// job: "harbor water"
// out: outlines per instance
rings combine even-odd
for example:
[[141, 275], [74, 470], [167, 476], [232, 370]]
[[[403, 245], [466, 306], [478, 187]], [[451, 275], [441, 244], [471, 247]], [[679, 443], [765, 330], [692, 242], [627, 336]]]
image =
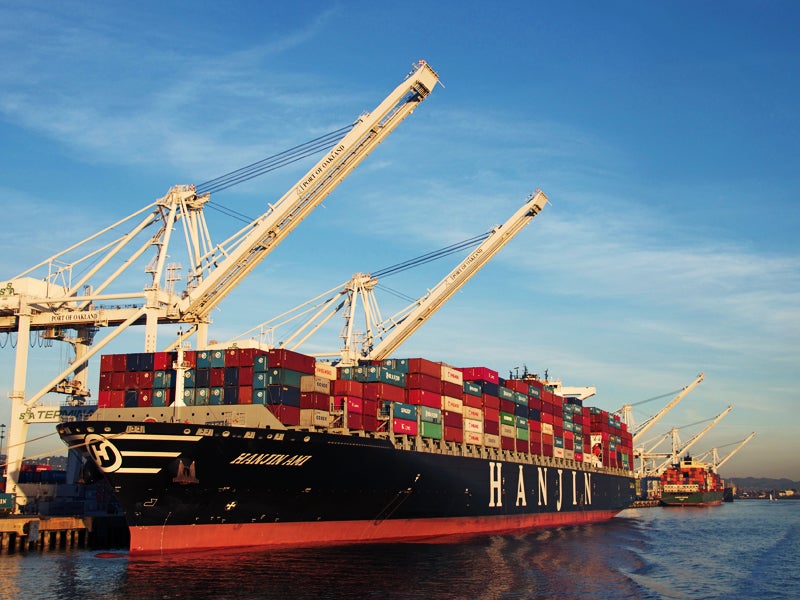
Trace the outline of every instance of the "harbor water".
[[497, 599], [574, 598], [642, 599], [679, 598], [800, 598], [800, 501], [782, 500], [773, 502], [753, 500], [702, 508], [649, 508], [625, 510], [608, 523], [525, 534], [420, 544], [371, 545], [279, 551], [251, 550], [176, 555], [169, 557], [130, 557], [123, 551], [77, 550], [0, 556], [0, 599], [160, 599], [355, 598], [405, 599], [410, 598]]

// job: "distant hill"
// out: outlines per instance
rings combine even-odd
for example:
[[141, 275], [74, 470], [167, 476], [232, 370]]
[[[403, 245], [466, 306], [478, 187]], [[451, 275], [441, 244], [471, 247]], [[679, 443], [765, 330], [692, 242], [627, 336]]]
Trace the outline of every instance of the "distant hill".
[[724, 478], [727, 486], [730, 482], [734, 484], [740, 489], [757, 490], [767, 491], [774, 490], [800, 489], [800, 482], [790, 480], [785, 478], [777, 479], [771, 478], [743, 477], [739, 478], [733, 477], [731, 478]]

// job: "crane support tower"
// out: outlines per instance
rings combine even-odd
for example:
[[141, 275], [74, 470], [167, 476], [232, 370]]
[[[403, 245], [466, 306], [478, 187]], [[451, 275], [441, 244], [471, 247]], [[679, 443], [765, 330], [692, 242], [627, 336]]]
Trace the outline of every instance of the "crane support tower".
[[[375, 360], [387, 357], [417, 330], [437, 310], [462, 287], [541, 211], [547, 201], [545, 194], [538, 190], [527, 198], [523, 205], [504, 223], [489, 230], [479, 245], [460, 263], [425, 295], [386, 319], [382, 319], [374, 291], [379, 278], [366, 273], [355, 273], [349, 281], [251, 329], [247, 332], [223, 345], [241, 344], [242, 337], [258, 330], [263, 337], [265, 326], [270, 334], [280, 327], [311, 314], [293, 333], [274, 346], [297, 350], [315, 333], [337, 313], [342, 312], [346, 322], [341, 336], [344, 340], [342, 350], [312, 354], [318, 357], [330, 358], [340, 366], [352, 366], [363, 360]], [[356, 332], [355, 323], [359, 299], [363, 308], [366, 330], [362, 335]], [[265, 346], [274, 347], [270, 341]], [[260, 339], [256, 344], [263, 347]]]
[[[361, 115], [341, 140], [262, 215], [220, 244], [213, 245], [203, 211], [211, 195], [198, 193], [194, 185], [176, 185], [165, 196], [107, 228], [53, 256], [13, 278], [0, 281], [0, 333], [17, 335], [13, 387], [9, 395], [12, 406], [8, 440], [7, 491], [17, 494], [18, 508], [27, 501], [17, 484], [32, 408], [50, 391], [68, 392], [74, 402], [83, 403], [89, 394], [86, 378], [86, 363], [122, 331], [133, 325], [145, 325], [144, 352], [156, 352], [158, 324], [189, 324], [197, 330], [197, 347], [205, 348], [210, 312], [373, 150], [431, 93], [439, 79], [435, 71], [424, 61], [417, 62], [404, 80], [371, 112]], [[71, 364], [31, 397], [26, 392], [29, 335], [71, 342], [76, 354]], [[185, 289], [175, 289], [180, 265], [167, 263], [172, 232], [181, 223], [190, 263]], [[142, 291], [110, 291], [112, 283], [127, 285], [121, 276], [148, 251], [155, 251], [155, 256], [144, 270], [150, 276]], [[113, 236], [130, 221], [133, 228], [109, 242], [101, 242], [102, 236]], [[94, 334], [106, 326], [115, 330], [94, 345]], [[141, 242], [141, 236], [153, 226], [158, 230]], [[66, 330], [77, 330], [77, 336], [67, 336]], [[86, 254], [74, 259], [74, 255], [82, 250]]]

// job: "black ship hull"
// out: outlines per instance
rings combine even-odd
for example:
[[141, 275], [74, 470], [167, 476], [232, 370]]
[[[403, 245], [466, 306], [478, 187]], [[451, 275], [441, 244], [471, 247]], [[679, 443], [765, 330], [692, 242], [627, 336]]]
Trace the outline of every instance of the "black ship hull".
[[132, 553], [153, 553], [247, 546], [281, 547], [385, 541], [407, 541], [526, 530], [596, 522], [609, 519], [635, 500], [634, 480], [627, 470], [593, 468], [576, 462], [484, 449], [468, 450], [458, 444], [434, 449], [420, 446], [420, 438], [391, 439], [287, 429], [153, 422], [96, 421], [59, 425], [59, 434], [69, 446], [79, 448], [87, 459], [110, 482], [124, 511], [130, 528]]

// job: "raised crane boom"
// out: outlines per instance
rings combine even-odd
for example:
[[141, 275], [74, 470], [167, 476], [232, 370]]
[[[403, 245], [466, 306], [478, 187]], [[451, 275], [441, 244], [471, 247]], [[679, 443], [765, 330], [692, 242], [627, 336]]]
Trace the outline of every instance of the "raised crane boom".
[[[657, 413], [645, 421], [634, 429], [633, 438], [634, 444], [654, 425], [673, 408], [700, 383], [704, 380], [704, 373], [700, 373], [694, 381], [685, 387], [666, 405]], [[632, 425], [632, 418], [630, 412], [633, 405], [627, 405], [623, 407], [623, 418], [630, 428]]]
[[537, 190], [504, 224], [494, 228], [489, 236], [455, 268], [422, 298], [391, 319], [391, 332], [369, 351], [364, 358], [371, 360], [383, 359], [389, 356], [453, 295], [509, 241], [531, 221], [542, 210], [548, 199], [541, 190]]
[[[203, 322], [211, 310], [290, 232], [406, 117], [411, 114], [418, 104], [428, 96], [438, 81], [438, 76], [424, 61], [420, 61], [409, 75], [375, 110], [362, 116], [356, 124], [329, 153], [315, 165], [267, 212], [231, 239], [236, 245], [232, 250], [217, 248], [213, 251], [221, 257], [217, 267], [206, 276], [183, 300], [180, 306], [184, 321]], [[208, 262], [213, 263], [215, 258], [209, 258]]]
[[755, 436], [757, 434], [753, 431], [749, 436], [744, 439], [741, 443], [723, 459], [715, 464], [715, 470], [719, 469]]
[[683, 445], [679, 446], [676, 436], [673, 436], [673, 451], [669, 458], [655, 468], [653, 473], [658, 474], [662, 473], [669, 465], [678, 461], [678, 457], [683, 453], [687, 451], [709, 431], [734, 408], [730, 404], [725, 410], [716, 417], [701, 431]]

